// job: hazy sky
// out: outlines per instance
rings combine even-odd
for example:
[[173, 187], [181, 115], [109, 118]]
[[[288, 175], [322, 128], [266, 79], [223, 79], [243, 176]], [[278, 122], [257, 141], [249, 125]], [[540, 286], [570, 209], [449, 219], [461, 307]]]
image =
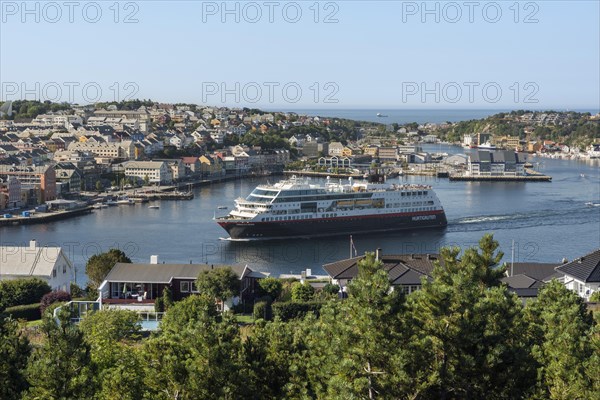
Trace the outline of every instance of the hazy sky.
[[412, 2], [398, 1], [347, 1], [325, 2], [306, 1], [210, 2], [195, 1], [77, 2], [42, 2], [0, 1], [0, 78], [3, 101], [20, 98], [84, 102], [132, 97], [171, 102], [190, 102], [216, 105], [296, 108], [511, 108], [600, 109], [600, 10], [598, 1], [547, 1], [525, 2], [503, 1]]

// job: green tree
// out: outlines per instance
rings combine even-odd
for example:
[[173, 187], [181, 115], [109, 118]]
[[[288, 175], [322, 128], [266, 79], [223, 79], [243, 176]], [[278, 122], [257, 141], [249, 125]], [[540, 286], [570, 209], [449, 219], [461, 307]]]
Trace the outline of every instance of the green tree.
[[166, 286], [163, 290], [162, 295], [162, 306], [164, 311], [166, 311], [171, 307], [172, 307], [174, 303], [172, 293], [170, 287]]
[[96, 180], [95, 187], [98, 192], [101, 192], [103, 189], [103, 185], [101, 181], [99, 179], [97, 182]]
[[146, 186], [148, 186], [150, 182], [150, 179], [148, 175], [146, 174], [143, 179], [145, 187]]
[[311, 300], [314, 294], [314, 288], [308, 283], [294, 282], [291, 287], [291, 295], [292, 301], [297, 302], [306, 302]]
[[532, 342], [532, 353], [536, 361], [538, 377], [535, 398], [556, 399], [579, 398], [591, 398], [594, 394], [590, 390], [594, 386], [586, 368], [594, 355], [592, 337], [594, 324], [591, 313], [587, 309], [582, 299], [575, 293], [569, 290], [557, 280], [553, 280], [540, 290], [537, 300], [525, 309], [529, 324], [529, 331]]
[[149, 367], [146, 373], [146, 384], [153, 399], [203, 399], [242, 398], [252, 395], [247, 392], [246, 378], [240, 373], [242, 369], [240, 360], [241, 342], [238, 325], [230, 313], [217, 313], [213, 298], [203, 295], [195, 295], [178, 302], [168, 310], [161, 324], [162, 333], [145, 344], [145, 356]]
[[97, 289], [110, 271], [116, 263], [131, 263], [131, 261], [124, 252], [118, 249], [111, 249], [107, 252], [91, 256], [86, 264], [86, 273], [88, 277], [89, 284], [93, 289]]
[[423, 281], [422, 289], [408, 296], [409, 321], [406, 328], [410, 330], [409, 353], [411, 357], [407, 370], [412, 382], [410, 390], [411, 396], [429, 398], [488, 398], [497, 399], [525, 397], [534, 381], [532, 362], [526, 337], [527, 327], [522, 316], [522, 305], [517, 296], [509, 292], [506, 286], [498, 283], [498, 273], [491, 267], [499, 262], [499, 253], [494, 253], [499, 245], [487, 234], [480, 242], [480, 251], [473, 247], [465, 251], [462, 258], [458, 258], [461, 249], [441, 249], [441, 263], [434, 268], [432, 281]]
[[27, 369], [27, 375], [31, 386], [24, 396], [26, 400], [43, 399], [62, 400], [90, 398], [95, 391], [94, 382], [94, 367], [90, 355], [90, 346], [85, 342], [82, 332], [70, 321], [71, 313], [66, 309], [62, 309], [58, 314], [58, 321], [49, 313], [45, 314], [41, 328], [44, 339], [42, 345], [33, 353]]
[[[339, 399], [352, 398], [398, 398], [407, 384], [400, 373], [405, 359], [402, 332], [403, 321], [402, 319], [403, 299], [398, 291], [392, 291], [387, 272], [380, 261], [376, 260], [374, 253], [367, 253], [365, 258], [358, 263], [358, 275], [349, 286], [349, 297], [341, 306], [324, 311], [321, 321], [334, 328], [332, 343], [339, 343], [339, 348], [332, 354], [331, 365], [320, 369], [330, 375], [327, 384], [327, 397]], [[317, 333], [317, 340], [322, 341]]]
[[197, 279], [196, 284], [199, 293], [204, 294], [214, 299], [219, 302], [222, 302], [231, 297], [239, 293], [240, 287], [240, 282], [236, 273], [229, 267], [220, 267], [206, 271], [202, 271]]
[[83, 333], [85, 341], [91, 347], [91, 359], [97, 370], [95, 376], [98, 388], [95, 398], [108, 400], [116, 398], [130, 400], [142, 398], [145, 387], [143, 383], [144, 377], [142, 363], [141, 352], [135, 342], [139, 337], [140, 328], [139, 317], [136, 312], [127, 310], [102, 310], [90, 314], [81, 321], [80, 329]]
[[258, 281], [260, 287], [267, 295], [271, 297], [272, 300], [276, 300], [280, 295], [282, 291], [283, 286], [281, 280], [273, 277], [267, 277]]
[[27, 361], [31, 351], [29, 340], [21, 333], [17, 322], [9, 318], [5, 318], [0, 315], [0, 399], [19, 399], [23, 391], [27, 389], [27, 381], [25, 377], [25, 369], [27, 365]]

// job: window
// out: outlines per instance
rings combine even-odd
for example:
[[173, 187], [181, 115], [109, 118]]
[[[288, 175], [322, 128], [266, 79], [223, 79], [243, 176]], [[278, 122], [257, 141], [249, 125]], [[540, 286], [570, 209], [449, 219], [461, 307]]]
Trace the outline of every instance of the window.
[[189, 293], [190, 291], [190, 282], [188, 281], [184, 281], [180, 282], [180, 291], [183, 293]]
[[53, 269], [53, 277], [56, 277], [57, 276], [57, 272], [56, 269], [57, 268]]
[[66, 264], [63, 264], [63, 274], [67, 273], [66, 272], [67, 267]]
[[191, 292], [194, 293], [198, 293], [198, 288], [197, 290], [196, 282], [191, 282]]

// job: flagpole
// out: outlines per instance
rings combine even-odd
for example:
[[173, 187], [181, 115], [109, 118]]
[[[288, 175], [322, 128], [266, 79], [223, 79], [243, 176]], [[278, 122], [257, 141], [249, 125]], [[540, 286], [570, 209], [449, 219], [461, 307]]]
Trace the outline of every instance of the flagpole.
[[352, 248], [353, 248], [352, 235], [350, 235], [349, 251], [350, 257], [348, 258], [352, 258], [353, 257]]

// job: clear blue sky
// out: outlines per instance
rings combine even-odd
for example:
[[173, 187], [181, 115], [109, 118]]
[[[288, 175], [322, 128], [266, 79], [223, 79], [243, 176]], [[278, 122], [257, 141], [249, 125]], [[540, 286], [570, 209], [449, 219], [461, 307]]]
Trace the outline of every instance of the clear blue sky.
[[[119, 85], [119, 99], [134, 91], [136, 97], [171, 102], [209, 103], [215, 105], [296, 108], [489, 108], [529, 108], [600, 109], [600, 10], [598, 1], [548, 1], [526, 2], [479, 2], [472, 10], [462, 2], [427, 2], [430, 14], [424, 13], [422, 2], [382, 1], [342, 1], [317, 3], [319, 14], [315, 13], [315, 1], [275, 1], [273, 8], [263, 2], [227, 2], [231, 14], [223, 14], [223, 2], [181, 1], [144, 1], [119, 3], [120, 13], [116, 15], [113, 1], [98, 1], [102, 14], [98, 19], [94, 4], [83, 1], [74, 9], [71, 23], [68, 8], [59, 2], [61, 17], [54, 8], [44, 8], [44, 3], [29, 2], [30, 15], [23, 10], [22, 3], [1, 1], [0, 32], [0, 77], [3, 100], [24, 97], [23, 84], [43, 99], [56, 97], [55, 85], [61, 88], [60, 100], [70, 100], [68, 82], [76, 82], [73, 101], [85, 102], [81, 88], [88, 83], [87, 98], [95, 98], [94, 86], [102, 90], [102, 100], [112, 100]], [[125, 16], [133, 13], [134, 23], [124, 23]], [[223, 85], [231, 91], [222, 99]], [[335, 23], [323, 23], [329, 14]], [[422, 89], [431, 90], [423, 99]], [[296, 18], [298, 7], [303, 14]]]

